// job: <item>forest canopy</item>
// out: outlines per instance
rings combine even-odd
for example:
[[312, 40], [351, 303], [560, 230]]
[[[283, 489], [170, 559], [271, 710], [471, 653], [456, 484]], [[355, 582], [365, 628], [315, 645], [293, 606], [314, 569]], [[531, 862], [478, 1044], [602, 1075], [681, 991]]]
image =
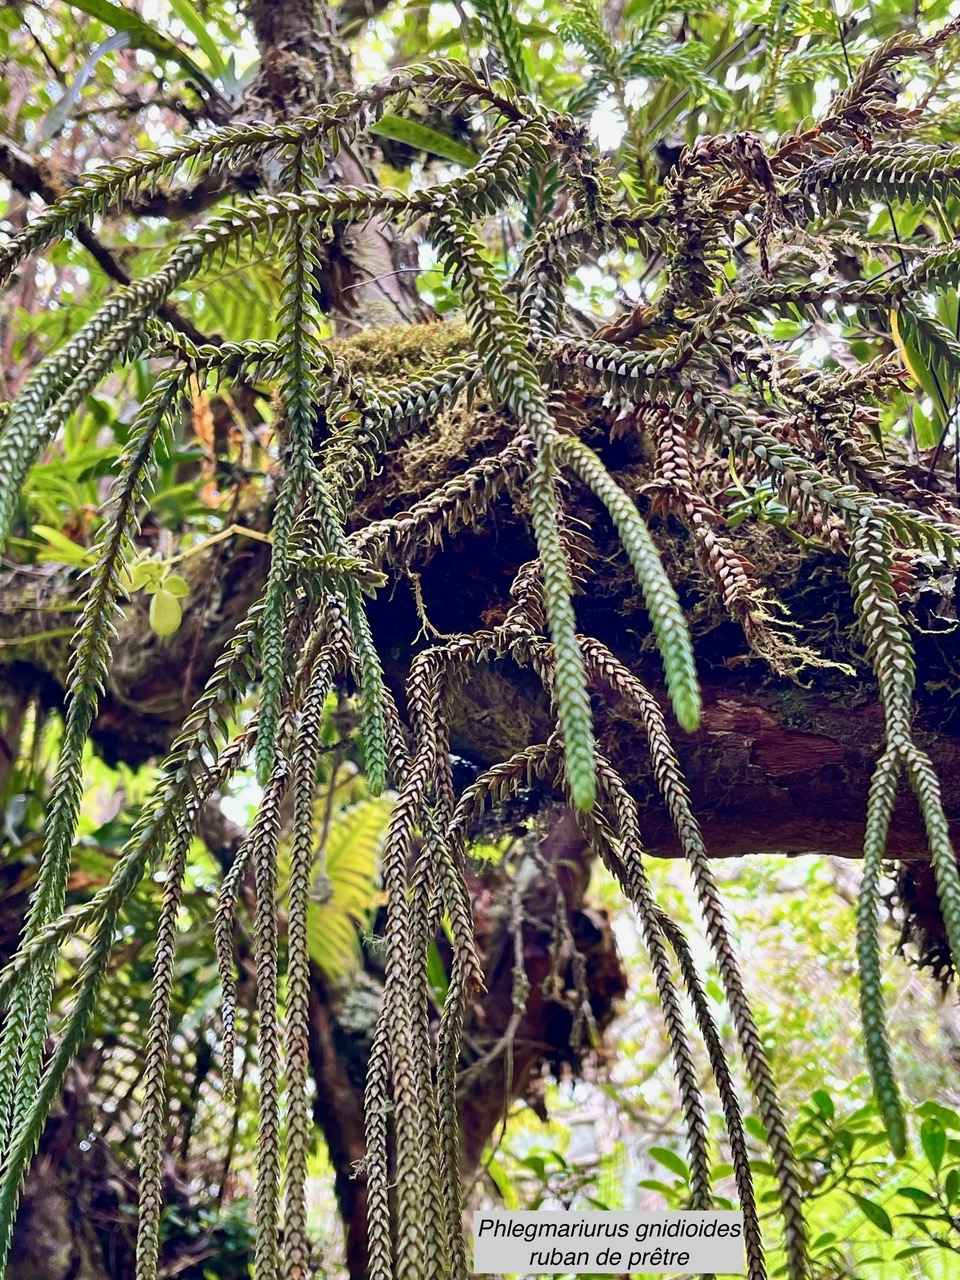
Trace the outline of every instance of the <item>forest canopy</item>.
[[[937, 992], [952, 1003], [960, 945], [956, 571], [960, 534], [960, 18], [955, 5], [667, 2], [207, 0], [19, 0], [0, 12], [0, 350], [0, 785], [3, 801], [0, 931], [0, 1273], [17, 1276], [304, 1278], [342, 1270], [319, 1254], [314, 1190], [321, 1168], [336, 1197], [349, 1280], [461, 1280], [470, 1272], [464, 1212], [495, 1192], [507, 1203], [636, 1204], [575, 1171], [558, 1148], [506, 1157], [523, 1106], [553, 1126], [565, 1093], [611, 1081], [625, 1060], [657, 1081], [666, 1139], [643, 1148], [675, 1180], [633, 1179], [669, 1207], [742, 1209], [748, 1277], [946, 1276], [960, 1249], [960, 1127], [944, 1049], [901, 1052], [905, 1006], [932, 1026]], [[787, 965], [770, 990], [741, 958], [737, 934], [820, 960], [833, 992]], [[858, 1004], [863, 1086], [841, 1080], [831, 1001]], [[893, 1253], [850, 1252], [840, 1231], [849, 1214]]]

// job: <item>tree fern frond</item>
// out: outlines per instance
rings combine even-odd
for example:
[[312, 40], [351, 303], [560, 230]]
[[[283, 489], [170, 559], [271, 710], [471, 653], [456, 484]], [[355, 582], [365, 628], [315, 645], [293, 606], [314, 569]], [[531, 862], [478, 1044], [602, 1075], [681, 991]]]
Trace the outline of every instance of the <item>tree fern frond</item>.
[[358, 931], [368, 919], [375, 890], [383, 838], [392, 806], [389, 795], [363, 800], [330, 819], [314, 882], [323, 886], [322, 901], [310, 901], [307, 920], [307, 937], [310, 959], [334, 982], [353, 972], [360, 961]]

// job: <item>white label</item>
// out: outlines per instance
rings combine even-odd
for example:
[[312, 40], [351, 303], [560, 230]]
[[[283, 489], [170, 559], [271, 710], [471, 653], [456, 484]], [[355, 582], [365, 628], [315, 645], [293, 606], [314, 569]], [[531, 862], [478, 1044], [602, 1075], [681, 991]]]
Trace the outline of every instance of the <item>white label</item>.
[[587, 1212], [499, 1211], [474, 1213], [474, 1273], [550, 1274], [588, 1272], [613, 1274], [689, 1272], [744, 1273], [743, 1214], [736, 1211]]

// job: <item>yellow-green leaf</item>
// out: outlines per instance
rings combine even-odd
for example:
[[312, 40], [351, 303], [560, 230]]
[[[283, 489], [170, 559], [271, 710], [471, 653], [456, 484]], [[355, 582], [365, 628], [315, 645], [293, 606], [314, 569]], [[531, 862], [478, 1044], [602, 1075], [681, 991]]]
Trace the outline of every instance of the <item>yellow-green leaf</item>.
[[155, 634], [161, 637], [166, 637], [172, 635], [179, 629], [182, 619], [182, 612], [180, 604], [177, 598], [167, 590], [160, 587], [152, 597], [149, 613], [149, 620], [151, 628]]

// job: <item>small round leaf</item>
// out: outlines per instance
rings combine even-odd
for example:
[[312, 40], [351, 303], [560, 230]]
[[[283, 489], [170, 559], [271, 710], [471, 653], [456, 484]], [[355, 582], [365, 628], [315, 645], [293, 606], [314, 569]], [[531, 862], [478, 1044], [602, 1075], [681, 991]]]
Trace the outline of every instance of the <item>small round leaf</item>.
[[175, 574], [168, 574], [164, 578], [161, 584], [162, 588], [177, 598], [185, 598], [189, 593], [189, 585], [183, 577]]
[[175, 633], [181, 625], [182, 617], [181, 605], [175, 595], [160, 587], [155, 593], [151, 601], [149, 616], [150, 625], [155, 634], [161, 637], [169, 636]]

